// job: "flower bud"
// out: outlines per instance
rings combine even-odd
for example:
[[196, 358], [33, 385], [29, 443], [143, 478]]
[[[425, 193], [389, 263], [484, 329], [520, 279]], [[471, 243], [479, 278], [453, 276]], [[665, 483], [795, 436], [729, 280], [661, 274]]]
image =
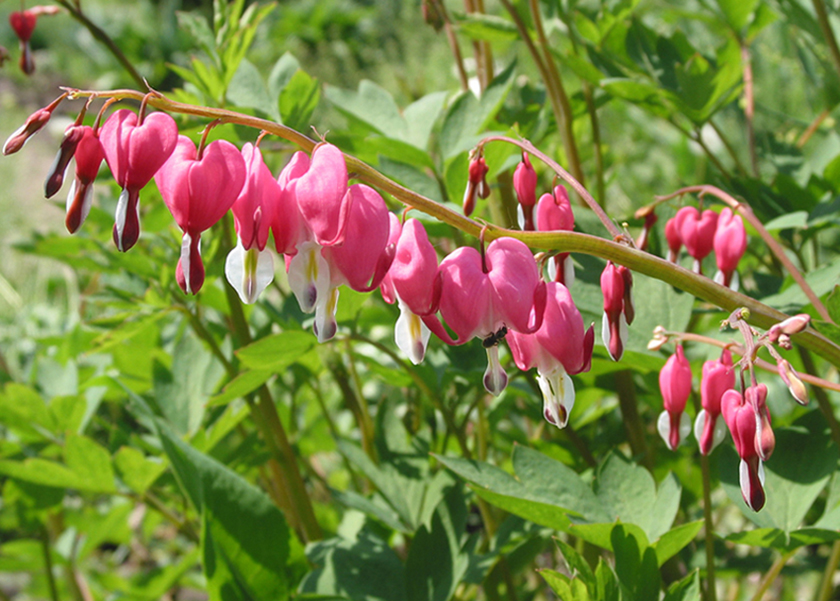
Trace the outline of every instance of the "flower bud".
[[691, 393], [692, 381], [692, 375], [690, 365], [685, 357], [682, 345], [677, 345], [675, 354], [669, 358], [659, 375], [659, 383], [665, 411], [660, 415], [657, 426], [660, 434], [670, 450], [675, 450], [680, 443], [691, 432], [691, 422], [684, 413], [686, 403]]
[[479, 198], [486, 199], [489, 195], [490, 191], [486, 181], [486, 175], [489, 170], [482, 155], [475, 158], [471, 159], [469, 164], [468, 181], [463, 201], [463, 211], [466, 217], [471, 215], [475, 207], [476, 194]]
[[537, 176], [536, 172], [531, 164], [527, 153], [523, 151], [522, 156], [522, 160], [516, 168], [513, 177], [513, 186], [518, 199], [524, 222], [519, 224], [524, 231], [534, 231], [533, 208], [536, 203], [536, 196]]
[[18, 152], [28, 140], [32, 136], [39, 131], [48, 123], [53, 112], [60, 102], [64, 99], [66, 95], [62, 95], [46, 107], [39, 109], [29, 116], [23, 125], [12, 134], [8, 138], [3, 147], [3, 154], [8, 155]]
[[807, 390], [804, 384], [790, 363], [784, 359], [778, 360], [778, 371], [780, 376], [797, 402], [802, 405], [807, 405], [809, 400]]
[[807, 314], [798, 314], [782, 321], [772, 326], [768, 331], [768, 340], [773, 343], [777, 342], [784, 347], [782, 340], [782, 336], [787, 336], [789, 345], [789, 337], [795, 334], [802, 332], [809, 324], [811, 317]]
[[66, 130], [58, 152], [49, 172], [45, 185], [45, 197], [50, 198], [58, 192], [62, 185], [67, 167], [74, 155], [78, 145], [84, 135], [85, 130], [81, 126], [72, 125]]

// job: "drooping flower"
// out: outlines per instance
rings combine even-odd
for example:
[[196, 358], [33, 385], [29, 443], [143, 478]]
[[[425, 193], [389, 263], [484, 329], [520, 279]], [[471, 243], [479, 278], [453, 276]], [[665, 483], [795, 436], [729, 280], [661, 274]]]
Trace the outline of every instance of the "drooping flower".
[[679, 210], [676, 217], [682, 242], [690, 256], [694, 258], [693, 270], [697, 273], [701, 273], [701, 262], [713, 250], [714, 238], [718, 220], [718, 214], [711, 210], [706, 210], [701, 213], [693, 206], [687, 206]]
[[541, 326], [546, 298], [545, 285], [540, 279], [536, 263], [530, 250], [523, 242], [510, 238], [499, 238], [491, 242], [483, 255], [472, 247], [462, 247], [451, 253], [440, 262], [439, 275], [441, 279], [440, 314], [456, 335], [455, 340], [448, 334], [436, 316], [430, 315], [423, 318], [427, 326], [447, 344], [462, 344], [477, 336], [487, 341], [488, 368], [484, 378], [485, 388], [494, 395], [501, 394], [507, 383], [507, 376], [499, 362], [497, 341], [510, 330], [531, 334]]
[[217, 140], [207, 145], [199, 157], [193, 142], [185, 136], [178, 136], [177, 146], [171, 156], [157, 172], [154, 177], [163, 199], [183, 233], [181, 253], [176, 272], [176, 277], [180, 287], [188, 294], [196, 294], [204, 283], [204, 269], [200, 254], [200, 237], [203, 232], [219, 221], [234, 204], [246, 179], [246, 167], [242, 155], [234, 145], [224, 140]]
[[[431, 332], [422, 320], [422, 316], [436, 312], [440, 294], [440, 281], [437, 277], [438, 269], [437, 255], [421, 222], [411, 217], [402, 227], [397, 241], [394, 259], [386, 277], [388, 292], [383, 290], [383, 296], [390, 302], [398, 302], [400, 314], [395, 327], [395, 340], [397, 345], [414, 364], [419, 364], [424, 358]], [[383, 289], [387, 285], [384, 280]]]
[[735, 388], [735, 372], [733, 367], [731, 351], [724, 349], [719, 359], [706, 361], [703, 366], [701, 384], [701, 404], [703, 408], [697, 415], [694, 426], [694, 433], [699, 445], [701, 454], [708, 455], [724, 439], [726, 430], [725, 424], [719, 418], [721, 411], [721, 399], [726, 391]]
[[678, 216], [679, 216], [679, 211], [677, 215], [666, 222], [665, 231], [665, 235], [669, 250], [667, 258], [668, 262], [676, 263], [679, 257], [679, 253], [682, 247], [682, 241]]
[[88, 216], [93, 195], [93, 185], [104, 157], [104, 152], [97, 131], [87, 126], [81, 126], [83, 131], [82, 139], [78, 142], [74, 155], [75, 163], [75, 178], [69, 190], [67, 200], [65, 226], [71, 234], [76, 232]]
[[536, 366], [538, 373], [537, 380], [543, 395], [543, 414], [546, 420], [559, 428], [565, 427], [574, 404], [575, 396], [574, 386], [570, 376], [590, 370], [594, 339], [594, 326], [584, 332], [583, 320], [566, 287], [559, 282], [549, 282], [546, 286], [546, 305], [542, 324], [536, 332], [529, 334], [509, 331], [507, 338], [515, 363], [524, 372]]
[[286, 250], [289, 284], [304, 312], [315, 312], [314, 331], [322, 343], [336, 335], [336, 315], [339, 285], [347, 285], [358, 291], [369, 291], [379, 286], [393, 259], [394, 248], [389, 243], [390, 219], [387, 207], [379, 194], [370, 187], [359, 184], [347, 187], [347, 172], [343, 154], [333, 145], [322, 143], [315, 147], [310, 161], [297, 156], [280, 177], [280, 189], [291, 194], [300, 215], [296, 230], [279, 223], [281, 216], [275, 219], [275, 240], [280, 251], [279, 230]]
[[600, 278], [601, 287], [604, 299], [604, 312], [602, 324], [602, 338], [610, 356], [615, 361], [620, 361], [628, 335], [628, 326], [633, 320], [635, 312], [632, 297], [632, 275], [629, 269], [624, 266], [614, 264], [609, 260]]
[[657, 429], [670, 450], [675, 450], [691, 431], [691, 420], [684, 412], [687, 401], [691, 393], [692, 383], [692, 377], [690, 365], [684, 355], [683, 347], [678, 344], [674, 355], [669, 358], [659, 375], [660, 390], [663, 398], [664, 411], [660, 414], [657, 425]]
[[486, 176], [489, 170], [483, 156], [480, 155], [476, 157], [471, 157], [469, 164], [468, 181], [465, 191], [463, 202], [463, 212], [467, 216], [471, 215], [475, 207], [476, 196], [483, 199], [488, 197], [490, 193], [489, 187], [486, 181]]
[[[535, 223], [536, 229], [543, 232], [550, 231], [572, 231], [574, 227], [574, 216], [566, 187], [559, 185], [554, 188], [552, 195], [547, 193], [542, 195], [537, 205]], [[572, 286], [575, 274], [574, 265], [570, 257], [570, 253], [558, 253], [549, 265], [549, 277], [553, 280], [563, 284], [568, 287]]]
[[[757, 512], [764, 506], [766, 498], [764, 488], [765, 479], [763, 462], [758, 450], [757, 439], [759, 435], [755, 410], [739, 391], [733, 389], [725, 392], [721, 401], [721, 408], [722, 414], [732, 436], [738, 454], [740, 458], [739, 477], [742, 496], [748, 507]], [[758, 387], [749, 387], [748, 391]]]
[[55, 159], [49, 171], [45, 184], [45, 198], [50, 198], [56, 194], [60, 189], [63, 183], [66, 170], [75, 153], [76, 149], [84, 134], [83, 126], [73, 124], [66, 129], [61, 143]]
[[269, 235], [269, 229], [274, 220], [274, 213], [280, 203], [281, 191], [280, 186], [264, 162], [259, 148], [247, 142], [241, 150], [246, 169], [245, 183], [232, 207], [235, 228], [237, 233], [237, 245], [227, 256], [225, 267], [226, 278], [246, 304], [253, 303], [274, 278], [274, 267], [272, 255], [265, 248]]
[[528, 154], [522, 151], [522, 160], [517, 166], [514, 172], [513, 179], [513, 186], [519, 202], [518, 208], [519, 222], [520, 229], [524, 231], [534, 231], [533, 208], [536, 203], [536, 196], [537, 176], [536, 172], [531, 164]]
[[724, 207], [719, 216], [713, 242], [718, 271], [713, 281], [737, 291], [739, 284], [737, 266], [747, 247], [747, 237], [742, 217], [733, 213], [729, 207]]
[[178, 142], [178, 130], [174, 119], [166, 113], [157, 112], [147, 115], [139, 122], [137, 114], [125, 108], [113, 113], [103, 125], [99, 134], [106, 161], [122, 191], [117, 204], [113, 237], [119, 251], [127, 251], [135, 244], [139, 236], [139, 192], [151, 179], [172, 154]]
[[30, 10], [10, 12], [9, 21], [11, 26], [19, 40], [21, 49], [20, 68], [25, 74], [30, 75], [35, 71], [35, 66], [31, 51], [30, 40], [35, 28], [37, 21], [37, 14]]

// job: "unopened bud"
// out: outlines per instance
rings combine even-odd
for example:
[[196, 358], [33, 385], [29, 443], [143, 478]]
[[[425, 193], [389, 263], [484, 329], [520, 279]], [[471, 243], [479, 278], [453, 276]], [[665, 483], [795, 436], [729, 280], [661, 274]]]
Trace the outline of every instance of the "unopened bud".
[[473, 211], [475, 207], [475, 201], [476, 195], [483, 199], [487, 198], [490, 192], [485, 177], [489, 170], [483, 157], [479, 156], [476, 158], [472, 158], [469, 164], [468, 181], [463, 202], [463, 212], [468, 217]]
[[66, 131], [58, 152], [48, 175], [45, 185], [45, 197], [50, 198], [58, 192], [63, 183], [66, 169], [74, 155], [78, 145], [84, 135], [84, 128], [73, 125], [69, 127]]
[[659, 325], [654, 328], [653, 333], [652, 339], [648, 342], [647, 347], [648, 350], [655, 351], [659, 350], [664, 344], [668, 342], [668, 336], [666, 335], [666, 331], [664, 327]]
[[802, 405], [807, 405], [809, 401], [807, 389], [795, 370], [787, 360], [781, 359], [778, 363], [778, 371], [780, 376], [797, 402]]
[[58, 105], [67, 95], [63, 95], [46, 107], [36, 111], [28, 117], [25, 123], [8, 138], [3, 147], [3, 154], [8, 155], [17, 152], [22, 148], [29, 138], [42, 129], [48, 122], [53, 112]]
[[635, 309], [632, 294], [632, 290], [633, 278], [630, 269], [624, 266], [619, 266], [619, 270], [624, 281], [624, 307], [623, 309], [625, 318], [628, 325], [632, 324], [635, 316]]

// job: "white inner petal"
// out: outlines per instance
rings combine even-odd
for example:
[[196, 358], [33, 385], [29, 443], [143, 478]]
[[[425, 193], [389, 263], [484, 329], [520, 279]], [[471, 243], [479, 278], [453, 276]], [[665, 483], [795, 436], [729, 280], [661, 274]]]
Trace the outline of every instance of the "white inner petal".
[[273, 280], [274, 276], [274, 263], [272, 253], [268, 250], [259, 251], [256, 247], [246, 250], [238, 238], [236, 247], [226, 257], [225, 272], [227, 280], [237, 292], [243, 303], [252, 304]]
[[330, 272], [329, 265], [321, 253], [321, 246], [311, 241], [306, 241], [297, 245], [298, 252], [290, 261], [288, 268], [288, 278], [289, 284], [299, 303], [301, 310], [310, 314], [316, 307], [318, 302], [327, 295], [330, 285]]
[[400, 315], [395, 325], [395, 341], [397, 345], [415, 366], [423, 361], [431, 332], [419, 316], [413, 313], [402, 300], [398, 299], [400, 311]]

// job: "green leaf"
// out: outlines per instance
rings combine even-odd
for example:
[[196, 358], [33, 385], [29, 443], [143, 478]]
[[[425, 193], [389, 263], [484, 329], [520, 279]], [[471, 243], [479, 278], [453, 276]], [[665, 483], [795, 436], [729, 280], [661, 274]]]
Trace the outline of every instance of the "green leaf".
[[440, 136], [440, 147], [445, 160], [450, 160], [462, 152], [470, 149], [478, 142], [479, 138], [478, 134], [488, 126], [503, 104], [513, 84], [516, 64], [512, 63], [503, 72], [497, 75], [482, 95], [480, 100], [468, 91], [462, 93], [450, 106], [444, 118]]
[[407, 128], [406, 123], [390, 93], [372, 81], [364, 79], [359, 84], [357, 91], [342, 89], [330, 86], [325, 87], [326, 98], [343, 114], [356, 119], [366, 124], [379, 133], [388, 137], [400, 140], [404, 140], [407, 134]]
[[219, 360], [209, 353], [202, 342], [193, 334], [186, 332], [176, 344], [171, 370], [156, 362], [154, 368], [154, 391], [157, 404], [173, 428], [180, 434], [193, 434], [200, 426], [204, 415], [206, 402], [224, 374], [224, 369]]
[[772, 220], [765, 224], [765, 228], [769, 231], [775, 231], [794, 228], [803, 228], [807, 226], [808, 217], [809, 215], [807, 211], [797, 211], [795, 212], [782, 215]]
[[406, 562], [405, 570], [407, 601], [448, 601], [461, 581], [469, 565], [469, 556], [461, 550], [461, 541], [466, 525], [466, 503], [460, 486], [454, 486], [436, 508], [432, 517], [431, 526], [421, 526], [413, 539]]
[[32, 388], [13, 382], [9, 382], [4, 387], [0, 396], [0, 423], [16, 432], [39, 438], [55, 431], [57, 425], [43, 398]]
[[663, 601], [701, 601], [701, 586], [699, 570], [696, 570], [684, 578], [670, 585], [667, 591]]
[[254, 370], [279, 372], [285, 369], [314, 347], [315, 338], [311, 333], [302, 331], [287, 331], [277, 334], [267, 336], [247, 346], [240, 348], [236, 353], [242, 364]]
[[257, 67], [247, 60], [243, 59], [233, 77], [227, 90], [227, 100], [238, 107], [257, 109], [273, 119], [279, 119], [280, 115], [276, 103], [270, 96], [266, 85]]
[[116, 493], [113, 468], [111, 462], [111, 457], [107, 450], [92, 439], [71, 433], [66, 439], [64, 451], [64, 457], [66, 465], [84, 484], [83, 490], [105, 493]]
[[552, 570], [547, 569], [543, 569], [538, 572], [557, 595], [560, 600], [577, 601], [571, 589], [571, 581], [568, 576]]
[[753, 12], [760, 0], [716, 0], [727, 24], [736, 32], [740, 33], [743, 28], [747, 25]]
[[630, 592], [630, 597], [636, 601], [658, 601], [661, 578], [655, 551], [643, 540], [634, 535], [632, 531], [625, 528], [623, 524], [617, 524], [611, 535], [611, 541], [615, 556], [615, 569], [619, 580]]
[[166, 464], [161, 461], [153, 461], [145, 457], [141, 451], [133, 447], [122, 446], [114, 456], [114, 464], [119, 475], [123, 482], [136, 493], [143, 494], [166, 469]]
[[[406, 601], [405, 569], [399, 558], [385, 542], [363, 529], [352, 539], [337, 537], [317, 542], [309, 547], [307, 555], [316, 568], [307, 574], [300, 586], [300, 593], [312, 595], [334, 595], [353, 600], [380, 601]], [[319, 599], [325, 597], [302, 597]]]
[[195, 449], [178, 438], [160, 420], [154, 420], [157, 431], [177, 478], [190, 500], [202, 517], [202, 555], [208, 595], [212, 601], [272, 599], [289, 599], [307, 568], [302, 547], [280, 511], [263, 492], [224, 465]]
[[575, 549], [558, 538], [554, 540], [565, 560], [570, 574], [574, 577], [580, 578], [586, 586], [589, 591], [594, 592], [596, 587], [595, 575], [586, 560]]
[[206, 18], [201, 15], [197, 12], [192, 12], [176, 11], [176, 16], [179, 28], [185, 30], [197, 41], [199, 45], [214, 61], [218, 62], [218, 56], [216, 52], [216, 44], [215, 37]]
[[519, 33], [514, 23], [500, 17], [476, 12], [459, 15], [456, 21], [458, 30], [471, 39], [481, 41], [500, 42], [513, 41], [519, 39]]
[[739, 458], [731, 448], [723, 447], [720, 459], [720, 471], [721, 483], [728, 496], [737, 504], [748, 518], [761, 528], [777, 528], [789, 534], [798, 528], [813, 503], [837, 469], [838, 449], [833, 443], [824, 419], [819, 411], [814, 410], [805, 414], [790, 427], [776, 430], [776, 443], [774, 453], [765, 464], [765, 481], [766, 503], [763, 509], [757, 513], [749, 509], [743, 501], [739, 483]]
[[600, 601], [619, 601], [620, 597], [620, 589], [617, 577], [609, 565], [600, 557], [595, 571], [596, 585], [596, 593], [593, 597]]
[[251, 370], [242, 372], [238, 375], [226, 385], [220, 393], [210, 398], [205, 407], [212, 407], [226, 405], [236, 399], [244, 397], [252, 392], [261, 386], [273, 376], [276, 372], [269, 370]]
[[283, 88], [278, 100], [279, 112], [283, 123], [289, 127], [301, 131], [308, 130], [311, 124], [310, 120], [320, 100], [321, 90], [318, 80], [310, 76], [302, 70], [298, 70]]
[[414, 102], [404, 109], [403, 114], [407, 129], [404, 141], [419, 149], [429, 150], [429, 141], [432, 130], [443, 108], [448, 94], [444, 92], [433, 92], [422, 97]]
[[702, 520], [695, 521], [680, 525], [666, 532], [655, 542], [652, 545], [655, 551], [659, 565], [661, 566], [669, 559], [675, 555], [693, 541], [704, 525]]
[[73, 471], [62, 464], [38, 458], [30, 458], [23, 461], [0, 460], [0, 473], [13, 478], [39, 485], [60, 488], [71, 488], [85, 491], [85, 482]]
[[296, 72], [301, 69], [299, 61], [290, 53], [286, 51], [274, 65], [268, 78], [267, 85], [269, 95], [273, 99], [278, 100], [282, 91], [290, 81]]
[[840, 323], [840, 285], [836, 285], [828, 297], [826, 303], [826, 307], [832, 320], [836, 323]]

